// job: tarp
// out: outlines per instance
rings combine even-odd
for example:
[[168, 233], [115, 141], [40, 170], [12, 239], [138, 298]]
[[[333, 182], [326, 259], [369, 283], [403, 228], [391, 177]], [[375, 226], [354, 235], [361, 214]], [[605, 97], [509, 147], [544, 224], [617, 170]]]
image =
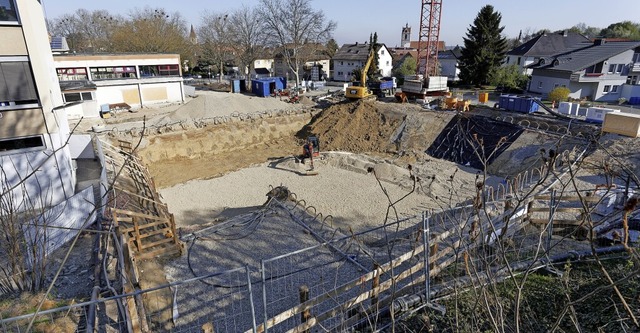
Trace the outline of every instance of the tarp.
[[489, 165], [517, 139], [524, 130], [519, 126], [504, 122], [494, 120], [486, 117], [469, 115], [456, 115], [447, 125], [433, 143], [427, 150], [426, 153], [435, 158], [443, 159], [467, 166], [482, 170]]

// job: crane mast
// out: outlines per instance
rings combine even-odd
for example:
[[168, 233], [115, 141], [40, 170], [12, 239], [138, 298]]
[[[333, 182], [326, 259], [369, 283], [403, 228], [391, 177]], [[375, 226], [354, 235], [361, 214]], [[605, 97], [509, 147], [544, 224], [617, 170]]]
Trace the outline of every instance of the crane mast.
[[418, 59], [417, 74], [423, 74], [425, 78], [437, 75], [438, 65], [437, 57], [438, 53], [442, 0], [422, 0], [422, 5], [418, 49]]

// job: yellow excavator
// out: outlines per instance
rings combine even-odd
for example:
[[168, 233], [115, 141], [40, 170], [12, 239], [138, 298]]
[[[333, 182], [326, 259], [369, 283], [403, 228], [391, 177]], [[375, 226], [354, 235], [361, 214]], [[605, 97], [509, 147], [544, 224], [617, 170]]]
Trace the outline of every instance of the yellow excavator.
[[356, 100], [366, 98], [372, 96], [372, 92], [368, 89], [367, 84], [367, 73], [372, 62], [375, 57], [375, 47], [372, 47], [371, 51], [370, 51], [365, 65], [361, 71], [361, 76], [359, 86], [350, 85], [346, 89], [345, 95], [348, 99], [352, 100]]

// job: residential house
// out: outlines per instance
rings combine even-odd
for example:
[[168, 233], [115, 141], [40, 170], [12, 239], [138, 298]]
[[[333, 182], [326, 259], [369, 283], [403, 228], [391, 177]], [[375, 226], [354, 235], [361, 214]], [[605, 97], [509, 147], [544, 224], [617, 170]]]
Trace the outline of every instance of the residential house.
[[53, 58], [57, 75], [65, 102], [83, 102], [83, 111], [79, 114], [75, 112], [69, 114], [70, 117], [97, 117], [105, 105], [125, 103], [132, 108], [139, 108], [150, 105], [164, 103], [184, 103], [184, 89], [181, 68], [180, 56], [176, 54], [56, 54]]
[[253, 69], [251, 74], [250, 72], [252, 78], [258, 78], [271, 77], [274, 70], [274, 64], [275, 60], [272, 58], [262, 58], [260, 59], [256, 59], [253, 64]]
[[[310, 43], [305, 45], [305, 47], [298, 52], [300, 60], [299, 77], [302, 80], [307, 80], [312, 79], [312, 73], [319, 73], [317, 79], [319, 80], [327, 77], [330, 70], [330, 65], [331, 59], [326, 53], [323, 45]], [[274, 56], [274, 76], [279, 77], [284, 77], [288, 80], [295, 80], [295, 74], [287, 62], [285, 55], [281, 51]], [[297, 60], [292, 57], [292, 61]], [[291, 50], [287, 50], [287, 52], [291, 52]]]
[[452, 49], [440, 51], [438, 53], [438, 60], [440, 67], [440, 76], [446, 76], [448, 81], [458, 81], [460, 71], [458, 67], [459, 58], [461, 57], [461, 49], [458, 45]]
[[532, 74], [529, 91], [535, 93], [546, 94], [556, 87], [563, 86], [569, 88], [571, 98], [580, 99], [584, 98], [595, 101], [604, 102], [613, 102], [623, 98], [628, 100], [632, 97], [640, 96], [640, 41], [608, 41], [604, 39], [598, 39], [593, 42], [582, 43], [574, 50], [541, 58], [537, 63], [531, 66]]
[[[335, 81], [351, 81], [353, 71], [364, 67], [367, 61], [369, 53], [369, 44], [366, 43], [362, 44], [356, 43], [354, 44], [344, 44], [335, 54], [332, 59], [334, 66], [332, 79]], [[383, 77], [391, 76], [393, 65], [393, 60], [392, 55], [388, 48], [383, 44], [378, 44], [376, 51], [378, 55], [378, 74]]]
[[3, 201], [3, 211], [12, 203], [11, 211], [16, 211], [53, 206], [73, 196], [76, 176], [70, 150], [67, 144], [70, 132], [59, 84], [57, 80], [42, 6], [39, 1], [27, 0], [6, 0], [0, 2], [0, 34], [2, 41], [0, 45], [0, 169], [0, 193], [3, 198], [12, 200]]
[[517, 64], [521, 69], [523, 74], [531, 75], [532, 71], [528, 66], [535, 64], [542, 58], [549, 57], [555, 54], [563, 53], [573, 49], [576, 45], [590, 41], [586, 36], [577, 33], [565, 31], [550, 33], [543, 33], [512, 49], [506, 53], [506, 57], [503, 66]]

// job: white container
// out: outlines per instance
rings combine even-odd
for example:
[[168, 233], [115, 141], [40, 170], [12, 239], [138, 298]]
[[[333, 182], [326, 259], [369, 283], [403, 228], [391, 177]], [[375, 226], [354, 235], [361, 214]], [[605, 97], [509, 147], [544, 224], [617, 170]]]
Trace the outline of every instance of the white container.
[[558, 111], [559, 113], [569, 115], [572, 108], [573, 104], [569, 102], [560, 102], [558, 107]]
[[579, 103], [572, 103], [570, 111], [570, 115], [578, 116], [579, 115], [579, 111], [580, 105]]
[[578, 114], [576, 115], [581, 116], [586, 116], [588, 108], [584, 107], [579, 107], [578, 110]]
[[605, 116], [605, 114], [610, 113], [619, 112], [619, 110], [605, 108], [597, 107], [591, 107], [587, 109], [586, 118], [586, 120], [590, 122], [603, 123]]

